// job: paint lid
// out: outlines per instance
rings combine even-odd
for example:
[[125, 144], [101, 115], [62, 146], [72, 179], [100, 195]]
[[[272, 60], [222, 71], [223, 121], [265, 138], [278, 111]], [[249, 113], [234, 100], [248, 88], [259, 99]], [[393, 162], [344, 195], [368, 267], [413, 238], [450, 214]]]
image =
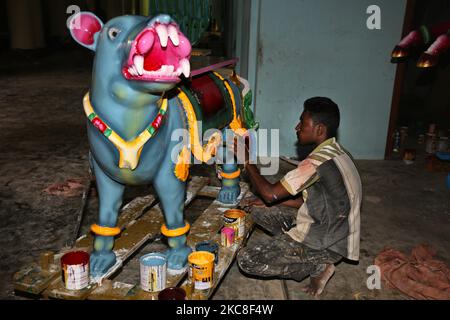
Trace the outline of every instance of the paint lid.
[[228, 218], [240, 218], [245, 217], [246, 213], [245, 211], [238, 209], [229, 209], [224, 212], [224, 216]]
[[186, 293], [184, 289], [177, 287], [170, 287], [161, 291], [158, 295], [158, 300], [185, 300], [186, 298]]
[[61, 257], [61, 265], [71, 265], [88, 264], [89, 262], [89, 255], [87, 252], [83, 251], [73, 251], [65, 254]]
[[166, 255], [162, 253], [148, 253], [150, 254], [143, 255], [140, 259], [140, 263], [146, 266], [161, 266], [165, 264], [167, 259]]
[[204, 242], [197, 243], [195, 246], [196, 251], [203, 251], [214, 252], [214, 251], [218, 250], [218, 245], [216, 242], [212, 241], [202, 241]]
[[204, 265], [209, 263], [213, 263], [215, 259], [215, 255], [213, 253], [205, 251], [193, 251], [188, 257], [188, 261], [193, 264], [198, 265]]

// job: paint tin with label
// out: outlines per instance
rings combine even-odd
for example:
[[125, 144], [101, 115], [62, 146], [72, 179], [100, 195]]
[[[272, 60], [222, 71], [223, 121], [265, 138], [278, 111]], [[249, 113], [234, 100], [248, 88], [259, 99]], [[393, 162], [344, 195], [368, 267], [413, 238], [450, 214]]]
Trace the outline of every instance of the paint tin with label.
[[189, 267], [189, 280], [191, 284], [193, 284], [194, 289], [199, 290], [204, 290], [209, 289], [213, 286], [214, 268], [214, 254], [204, 251], [196, 251], [191, 253], [188, 257]]
[[204, 242], [197, 243], [195, 246], [195, 251], [204, 251], [211, 252], [213, 255], [214, 253], [215, 258], [214, 262], [217, 264], [218, 263], [219, 255], [219, 247], [217, 243], [213, 241], [202, 241]]
[[142, 290], [149, 292], [157, 292], [165, 289], [166, 283], [167, 263], [167, 259], [165, 255], [161, 253], [152, 253], [144, 255], [140, 259], [140, 281]]
[[71, 290], [81, 290], [89, 285], [89, 254], [84, 251], [75, 251], [73, 252], [69, 252], [65, 254], [61, 257], [61, 261], [62, 279], [64, 283], [66, 289]]
[[224, 214], [224, 225], [225, 227], [229, 227], [235, 229], [235, 241], [240, 239], [244, 236], [245, 230], [245, 211], [238, 209], [229, 209], [231, 210], [226, 210]]
[[230, 247], [233, 245], [234, 241], [235, 230], [232, 228], [227, 227], [223, 227], [221, 231], [221, 245], [224, 247]]

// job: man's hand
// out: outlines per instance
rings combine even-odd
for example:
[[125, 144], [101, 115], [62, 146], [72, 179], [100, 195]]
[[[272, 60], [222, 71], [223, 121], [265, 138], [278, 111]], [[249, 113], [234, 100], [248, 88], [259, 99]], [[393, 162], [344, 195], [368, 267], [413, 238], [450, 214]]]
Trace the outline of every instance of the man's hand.
[[250, 207], [250, 208], [255, 207], [266, 207], [266, 205], [263, 201], [263, 200], [257, 197], [251, 196], [253, 197], [248, 197], [243, 199], [240, 203], [240, 206], [244, 208], [244, 209]]
[[[277, 203], [291, 197], [291, 195], [281, 183], [280, 181], [273, 184], [266, 180], [260, 173], [256, 165], [249, 163], [250, 159], [249, 136], [243, 137], [236, 137], [232, 147], [232, 151], [237, 158], [239, 164], [244, 164], [247, 174], [251, 182], [252, 186], [254, 186], [258, 194], [264, 202], [265, 204], [270, 205]], [[240, 141], [236, 140], [240, 138]]]
[[238, 136], [234, 138], [234, 142], [232, 148], [232, 150], [236, 157], [238, 161], [238, 164], [247, 164], [250, 159], [249, 143], [249, 139], [248, 136], [244, 137], [240, 137]]

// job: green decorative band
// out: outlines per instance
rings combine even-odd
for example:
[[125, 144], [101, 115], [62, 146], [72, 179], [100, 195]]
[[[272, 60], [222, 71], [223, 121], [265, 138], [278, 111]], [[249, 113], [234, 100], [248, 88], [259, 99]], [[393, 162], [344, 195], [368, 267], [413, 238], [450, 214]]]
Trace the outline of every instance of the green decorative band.
[[159, 114], [164, 115], [166, 114], [166, 110], [164, 110], [160, 109]]
[[152, 135], [154, 134], [155, 130], [156, 129], [151, 126], [147, 128], [148, 132]]
[[109, 127], [104, 131], [104, 135], [107, 137], [109, 137], [111, 135], [112, 131]]
[[428, 28], [424, 25], [422, 25], [419, 30], [420, 30], [421, 36], [422, 34], [423, 41], [425, 45], [429, 44], [431, 41], [431, 36]]
[[90, 120], [92, 120], [96, 117], [96, 113], [94, 112], [92, 113], [88, 116], [89, 121]]

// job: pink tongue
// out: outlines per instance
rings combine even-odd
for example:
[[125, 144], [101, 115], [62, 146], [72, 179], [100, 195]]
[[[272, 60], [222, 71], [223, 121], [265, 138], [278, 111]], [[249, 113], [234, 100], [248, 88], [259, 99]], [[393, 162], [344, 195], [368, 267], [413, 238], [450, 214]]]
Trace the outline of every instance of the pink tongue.
[[138, 51], [140, 55], [144, 55], [152, 48], [154, 41], [154, 35], [152, 31], [148, 30], [147, 29], [140, 37], [137, 46]]

